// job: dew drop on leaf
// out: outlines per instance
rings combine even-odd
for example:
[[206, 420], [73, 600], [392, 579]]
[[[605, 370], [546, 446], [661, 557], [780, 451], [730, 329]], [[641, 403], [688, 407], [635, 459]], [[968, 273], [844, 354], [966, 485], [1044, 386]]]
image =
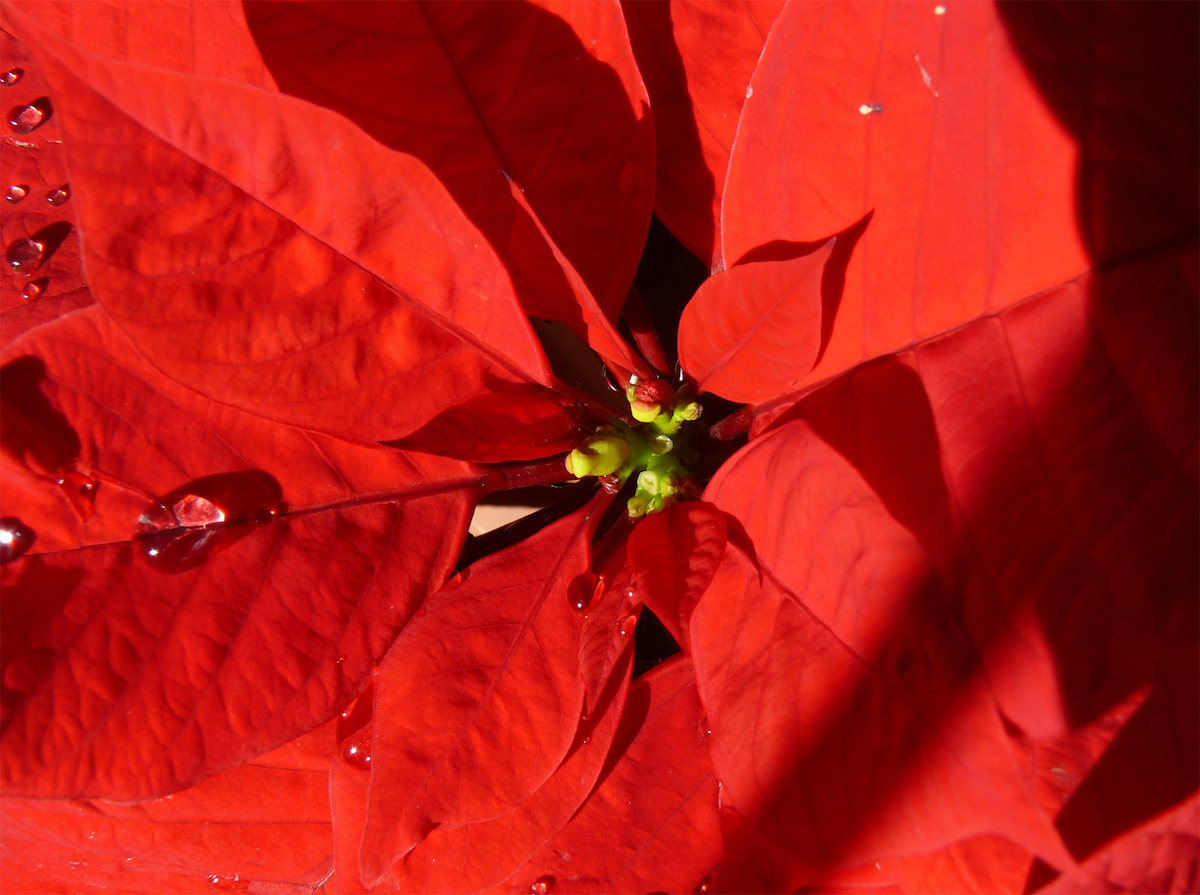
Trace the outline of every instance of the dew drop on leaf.
[[637, 616], [631, 614], [625, 618], [621, 625], [620, 634], [623, 637], [631, 635], [635, 628], [638, 620]]
[[55, 206], [62, 206], [70, 197], [70, 191], [69, 184], [64, 184], [50, 192], [46, 198], [48, 203]]
[[19, 558], [27, 552], [36, 539], [36, 534], [17, 517], [8, 516], [0, 518], [0, 564], [5, 564]]
[[5, 86], [12, 86], [18, 82], [24, 75], [24, 70], [18, 67], [15, 67], [4, 72], [0, 77], [0, 85]]
[[32, 301], [37, 299], [43, 295], [48, 285], [49, 281], [45, 276], [31, 281], [26, 284], [22, 291], [22, 298], [27, 301]]
[[226, 891], [247, 891], [250, 887], [250, 881], [242, 879], [236, 874], [232, 876], [224, 876], [216, 874], [209, 875], [208, 881], [213, 888]]
[[8, 187], [5, 194], [6, 201], [14, 204], [19, 202], [27, 196], [28, 192], [28, 186], [21, 184], [13, 184]]
[[557, 879], [551, 875], [543, 875], [535, 880], [530, 887], [530, 895], [547, 895], [552, 889]]
[[45, 248], [43, 243], [27, 238], [22, 238], [11, 243], [6, 250], [6, 260], [10, 268], [19, 273], [28, 274], [37, 268], [41, 262]]
[[363, 770], [369, 770], [371, 759], [371, 728], [368, 724], [360, 730], [343, 741], [341, 745], [341, 757], [348, 765]]
[[591, 572], [584, 572], [577, 576], [568, 584], [567, 591], [569, 605], [578, 612], [586, 612], [596, 601], [603, 591], [604, 587], [604, 581], [603, 577]]
[[707, 875], [697, 885], [693, 891], [694, 895], [707, 895], [711, 889], [711, 880]]
[[55, 482], [63, 492], [82, 521], [86, 522], [95, 515], [95, 507], [96, 493], [99, 487], [99, 480], [91, 476], [72, 469]]
[[48, 98], [42, 97], [29, 104], [15, 107], [9, 112], [8, 122], [11, 129], [18, 134], [27, 134], [44, 124], [50, 116], [51, 109]]

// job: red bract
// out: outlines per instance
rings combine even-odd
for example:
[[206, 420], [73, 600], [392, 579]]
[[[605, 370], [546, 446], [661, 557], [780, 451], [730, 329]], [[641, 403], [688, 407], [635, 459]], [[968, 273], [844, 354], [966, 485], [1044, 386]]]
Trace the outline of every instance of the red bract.
[[[1195, 891], [1199, 873], [1200, 708], [1197, 280], [1197, 7], [900, 3], [374, 3], [120, 4], [6, 4], [6, 107], [46, 121], [5, 141], [4, 239], [13, 271], [3, 293], [3, 681], [0, 749], [5, 887], [33, 891], [601, 892], [606, 891]], [[623, 416], [576, 371], [600, 367], [585, 342], [650, 415], [707, 394], [744, 404], [711, 430], [747, 442], [732, 453], [690, 421], [672, 436], [705, 492], [631, 524], [608, 494], [575, 493], [544, 517], [464, 546], [471, 508], [488, 492], [568, 479], [560, 454]], [[670, 317], [659, 288], [634, 290], [620, 321], [653, 206], [668, 229], [714, 271], [683, 311], [677, 339], [660, 346], [648, 320]], [[655, 633], [657, 617], [684, 652], [643, 673]], [[546, 359], [544, 319], [567, 333]]]

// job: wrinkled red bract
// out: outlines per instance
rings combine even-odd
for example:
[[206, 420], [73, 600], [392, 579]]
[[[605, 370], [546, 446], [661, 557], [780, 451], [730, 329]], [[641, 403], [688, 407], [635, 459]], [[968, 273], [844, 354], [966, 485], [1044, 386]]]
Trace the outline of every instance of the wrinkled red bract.
[[[68, 205], [5, 204], [4, 240], [56, 226], [45, 297], [20, 300], [21, 271], [4, 283], [2, 374], [4, 527], [21, 540], [4, 554], [2, 740], [5, 880], [35, 890], [310, 890], [343, 891], [1194, 891], [1197, 880], [1196, 791], [1200, 788], [1198, 318], [1198, 15], [1194, 4], [1010, 5], [939, 3], [187, 4], [100, 3], [5, 4], [5, 50], [31, 71], [4, 96], [53, 102], [49, 124], [2, 147], [6, 176], [71, 178]], [[717, 273], [684, 309], [677, 347], [688, 382], [641, 384], [667, 403], [700, 390], [746, 403], [715, 430], [749, 441], [715, 472], [703, 499], [600, 530], [604, 496], [514, 545], [511, 529], [471, 544], [476, 561], [449, 581], [474, 502], [487, 490], [564, 475], [560, 453], [608, 418], [574, 371], [600, 365], [577, 341], [541, 347], [555, 330], [586, 341], [619, 380], [650, 373], [618, 322], [653, 202], [665, 224]], [[646, 323], [670, 313], [648, 289], [624, 315], [638, 347], [663, 375], [670, 365]], [[686, 651], [638, 679], [656, 628], [646, 605]]]

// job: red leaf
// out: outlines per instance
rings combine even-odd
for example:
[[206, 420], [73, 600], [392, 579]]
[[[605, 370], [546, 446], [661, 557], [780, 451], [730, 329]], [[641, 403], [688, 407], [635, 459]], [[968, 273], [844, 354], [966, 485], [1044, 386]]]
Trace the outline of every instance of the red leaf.
[[[297, 100], [226, 82], [135, 67], [83, 54], [24, 19], [21, 26], [53, 88], [71, 162], [92, 291], [153, 364], [184, 384], [257, 413], [365, 442], [404, 436], [442, 410], [486, 391], [485, 381], [551, 384], [549, 369], [498, 260], [431, 173], [416, 159], [386, 150], [339, 116]], [[213, 124], [202, 132], [187, 124], [199, 118]], [[339, 146], [336, 158], [326, 154], [332, 140]]]
[[[790, 890], [846, 868], [887, 856], [934, 850], [964, 836], [998, 833], [1061, 865], [1071, 861], [1020, 775], [991, 697], [977, 675], [974, 650], [952, 621], [945, 593], [917, 540], [894, 520], [856, 471], [801, 422], [793, 422], [750, 445], [729, 472], [713, 480], [706, 497], [741, 518], [756, 545], [761, 571], [737, 548], [728, 546], [723, 563], [692, 616], [691, 636], [701, 695], [713, 730], [709, 751], [731, 802], [747, 820], [746, 844], [761, 839], [784, 854], [774, 883]], [[739, 479], [778, 483], [764, 495]]]
[[634, 683], [603, 781], [564, 828], [506, 882], [491, 891], [525, 893], [534, 879], [553, 877], [553, 892], [690, 891], [720, 858], [720, 832], [717, 807], [718, 786], [704, 748], [701, 711], [691, 664], [681, 658], [664, 662]]
[[740, 403], [760, 403], [782, 394], [791, 383], [803, 377], [816, 363], [822, 344], [822, 280], [836, 243], [831, 239], [811, 253], [785, 261], [765, 261], [739, 265], [706, 280], [684, 310], [679, 333], [679, 355], [684, 368], [700, 389]]
[[841, 305], [822, 361], [796, 387], [828, 377], [860, 362], [945, 331], [1080, 274], [1091, 265], [1076, 227], [1075, 142], [1056, 120], [1009, 43], [996, 9], [990, 4], [944, 4], [944, 16], [926, 3], [828, 3], [791, 3], [777, 19], [754, 75], [731, 155], [722, 208], [722, 257], [729, 266], [756, 248], [776, 240], [814, 242], [842, 230], [874, 208], [875, 213], [848, 270]]
[[[84, 796], [126, 800], [160, 796], [193, 784], [216, 771], [263, 752], [328, 719], [358, 691], [370, 670], [435, 581], [443, 580], [454, 561], [468, 522], [466, 502], [452, 494], [287, 518], [257, 528], [194, 529], [147, 540], [23, 558], [4, 567], [6, 725], [0, 745], [0, 766], [6, 793], [45, 797]], [[445, 541], [426, 536], [431, 529], [446, 534]]]
[[566, 756], [575, 735], [583, 706], [584, 690], [577, 663], [581, 618], [567, 600], [567, 583], [590, 566], [590, 538], [608, 501], [604, 495], [520, 544], [477, 562], [429, 600], [426, 613], [398, 639], [382, 665], [376, 684], [375, 717], [388, 720], [372, 730], [372, 783], [361, 857], [363, 879], [373, 883], [436, 827], [450, 828], [496, 816], [521, 802], [545, 782]]
[[633, 49], [650, 94], [655, 122], [658, 155], [655, 212], [670, 231], [695, 255], [710, 266], [716, 263], [714, 246], [729, 155], [750, 80], [770, 28], [783, 6], [783, 2], [726, 3], [673, 1], [624, 3], [623, 7]]
[[332, 725], [326, 725], [260, 759], [230, 769], [170, 798], [124, 806], [113, 802], [2, 799], [3, 839], [0, 848], [6, 890], [26, 892], [112, 892], [140, 893], [237, 891], [310, 893], [327, 876], [333, 860], [326, 773], [335, 746]]
[[[619, 671], [613, 675], [594, 713], [581, 725], [569, 755], [545, 783], [512, 809], [494, 818], [449, 829], [440, 828], [432, 832], [392, 871], [402, 892], [423, 893], [448, 893], [475, 892], [500, 882], [516, 871], [517, 876], [544, 852], [546, 846], [566, 826], [597, 783], [622, 720], [629, 687], [633, 652], [629, 647], [622, 653]], [[528, 868], [527, 879], [517, 882], [516, 891], [529, 892], [531, 882], [544, 874]]]
[[250, 27], [274, 76], [285, 91], [341, 112], [386, 146], [415, 155], [431, 167], [469, 217], [498, 251], [504, 254], [513, 215], [505, 173], [525, 188], [533, 209], [588, 285], [609, 318], [614, 321], [631, 283], [648, 226], [653, 194], [654, 142], [646, 95], [632, 55], [619, 6], [614, 2], [494, 5], [389, 3], [362, 4], [249, 4]]
[[648, 517], [639, 522], [629, 540], [628, 549], [635, 582], [641, 598], [662, 622], [674, 639], [690, 654], [689, 622], [693, 610], [720, 563], [727, 541], [725, 515], [708, 503], [688, 501], [670, 505], [666, 511]]

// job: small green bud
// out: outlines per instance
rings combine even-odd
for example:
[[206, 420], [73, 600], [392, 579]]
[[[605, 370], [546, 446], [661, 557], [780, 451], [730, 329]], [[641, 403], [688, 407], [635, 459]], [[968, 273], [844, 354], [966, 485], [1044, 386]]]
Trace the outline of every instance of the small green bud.
[[609, 435], [599, 435], [588, 439], [585, 443], [571, 452], [566, 459], [566, 469], [577, 478], [589, 476], [602, 476], [614, 474], [623, 466], [629, 456], [629, 445], [624, 439]]
[[694, 401], [680, 404], [673, 410], [672, 419], [677, 422], [686, 421], [693, 421], [699, 419], [702, 413], [702, 407], [698, 402]]
[[660, 476], [654, 471], [647, 469], [639, 474], [637, 481], [637, 491], [644, 492], [648, 495], [656, 495], [659, 493], [660, 481]]
[[630, 498], [627, 504], [629, 517], [635, 519], [645, 515], [650, 511], [651, 503], [651, 498], [647, 495], [639, 492]]

